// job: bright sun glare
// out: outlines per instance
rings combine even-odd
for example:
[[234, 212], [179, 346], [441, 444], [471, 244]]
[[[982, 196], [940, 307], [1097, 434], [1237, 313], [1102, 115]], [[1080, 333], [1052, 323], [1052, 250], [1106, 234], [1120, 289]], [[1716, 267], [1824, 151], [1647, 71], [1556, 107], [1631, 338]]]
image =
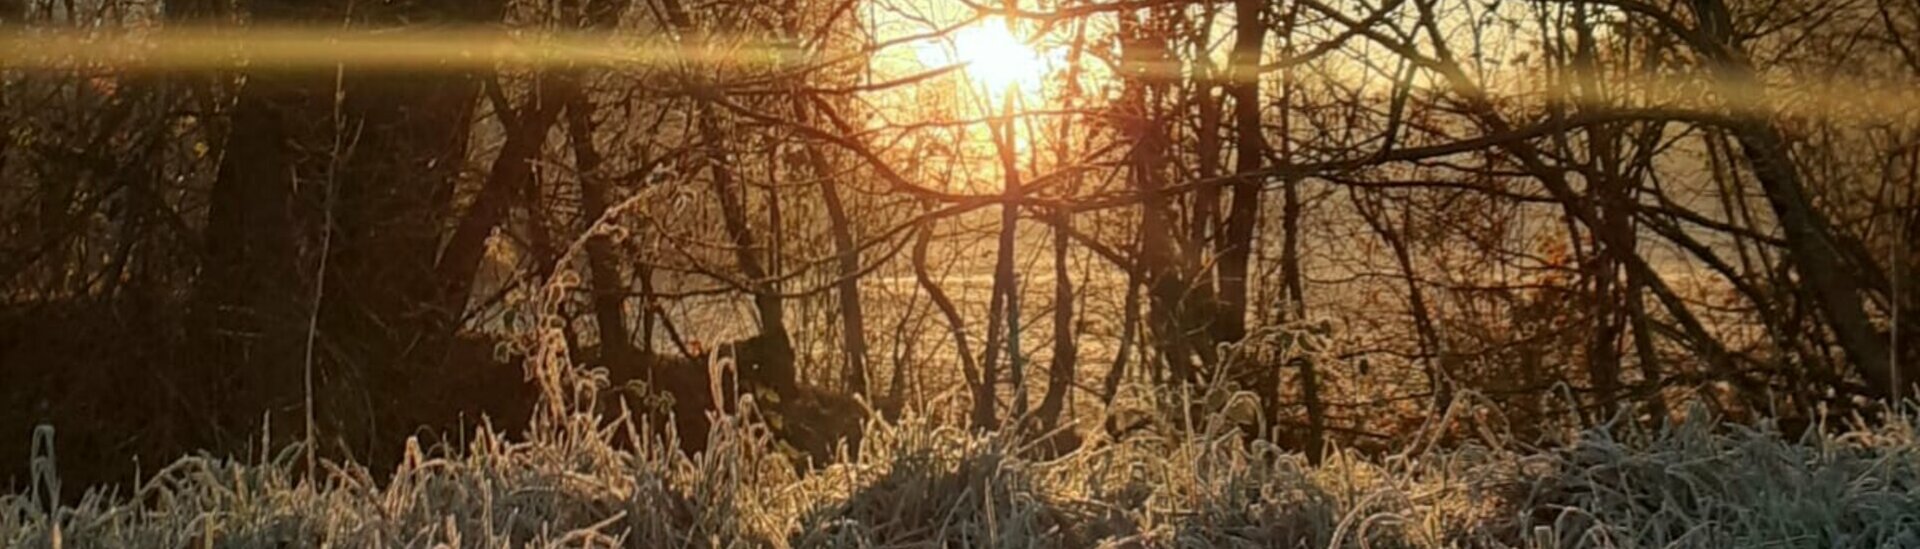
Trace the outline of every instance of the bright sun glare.
[[948, 41], [927, 41], [917, 45], [916, 54], [922, 63], [930, 68], [959, 64], [967, 77], [976, 85], [985, 88], [991, 97], [999, 98], [1012, 89], [1027, 95], [1037, 94], [1050, 66], [1047, 57], [1038, 50], [1016, 37], [1008, 22], [1000, 17], [990, 17], [952, 32]]

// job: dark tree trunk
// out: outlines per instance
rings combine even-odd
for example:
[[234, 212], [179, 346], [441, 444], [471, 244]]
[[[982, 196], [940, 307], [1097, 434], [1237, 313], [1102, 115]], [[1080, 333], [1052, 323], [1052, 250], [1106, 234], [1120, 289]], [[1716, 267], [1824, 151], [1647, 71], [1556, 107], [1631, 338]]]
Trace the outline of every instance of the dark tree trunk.
[[[1263, 129], [1259, 88], [1259, 66], [1267, 29], [1265, 18], [1268, 3], [1263, 0], [1235, 0], [1236, 28], [1228, 93], [1234, 98], [1235, 148], [1235, 171], [1243, 177], [1234, 181], [1224, 237], [1218, 242], [1219, 268], [1219, 307], [1213, 339], [1224, 342], [1237, 341], [1245, 336], [1249, 269], [1260, 205], [1261, 179], [1247, 175], [1261, 170], [1268, 151]], [[1289, 227], [1287, 237], [1292, 239], [1293, 231]], [[1291, 187], [1295, 181], [1290, 179], [1286, 182]]]
[[1920, 380], [1920, 364], [1893, 365], [1887, 339], [1877, 332], [1867, 314], [1862, 299], [1861, 266], [1847, 261], [1828, 219], [1815, 209], [1781, 133], [1756, 107], [1764, 103], [1764, 89], [1735, 33], [1730, 12], [1721, 0], [1692, 0], [1697, 31], [1712, 47], [1702, 51], [1724, 85], [1733, 92], [1735, 120], [1728, 128], [1739, 143], [1784, 234], [1789, 260], [1850, 362], [1861, 372], [1871, 393], [1880, 398], [1900, 398], [1906, 386]]
[[[821, 185], [823, 198], [828, 212], [839, 266], [837, 295], [842, 315], [842, 342], [846, 363], [844, 373], [846, 386], [854, 394], [864, 396], [868, 395], [868, 377], [866, 359], [868, 347], [865, 332], [864, 314], [859, 286], [860, 254], [854, 243], [845, 209], [832, 182], [823, 181]], [[818, 163], [817, 150], [810, 149], [816, 156]]]
[[[712, 189], [720, 204], [724, 227], [734, 249], [738, 268], [752, 290], [753, 298], [763, 334], [776, 335], [783, 341], [788, 338], [784, 322], [784, 306], [782, 297], [776, 292], [761, 259], [757, 242], [747, 223], [747, 214], [745, 204], [745, 187], [736, 182], [728, 153], [722, 150], [713, 152], [708, 164]], [[717, 148], [728, 141], [719, 127], [711, 108], [701, 116], [699, 125], [704, 140]]]
[[[701, 139], [711, 147], [707, 164], [712, 186], [720, 205], [725, 230], [734, 248], [737, 264], [751, 291], [759, 319], [761, 334], [791, 349], [791, 340], [784, 323], [784, 304], [760, 259], [754, 236], [748, 227], [745, 206], [745, 187], [736, 184], [730, 157], [723, 148], [729, 141], [719, 125], [714, 107], [709, 104], [700, 106], [697, 124]], [[687, 40], [698, 42], [703, 39], [680, 0], [662, 0], [662, 14], [669, 25], [691, 36]]]
[[[440, 285], [432, 258], [440, 246], [443, 226], [450, 214], [455, 178], [466, 157], [467, 137], [479, 88], [470, 75], [454, 74], [367, 74], [356, 84], [349, 80], [348, 108], [357, 116], [353, 156], [338, 173], [334, 216], [336, 232], [321, 321], [328, 346], [346, 352], [342, 361], [372, 370], [362, 382], [374, 385], [368, 392], [382, 410], [372, 412], [375, 433], [397, 433], [440, 421], [415, 414], [434, 408], [419, 405], [419, 398], [435, 393], [424, 383], [436, 377], [462, 320], [456, 311], [436, 306], [432, 297]], [[391, 459], [390, 448], [373, 459]], [[377, 445], [398, 448], [383, 437]], [[360, 91], [358, 106], [352, 90]]]
[[[975, 419], [977, 425], [997, 425], [995, 405], [998, 380], [998, 361], [1003, 343], [1017, 336], [1017, 308], [1010, 305], [1018, 300], [1014, 260], [1018, 214], [1017, 200], [1020, 196], [1020, 175], [1013, 155], [1012, 116], [1004, 116], [992, 123], [994, 143], [1001, 163], [1004, 189], [1002, 194], [1008, 199], [1001, 207], [1002, 214], [998, 237], [992, 294], [989, 304], [988, 331], [982, 363], [982, 388], [975, 401]], [[1014, 378], [1017, 408], [1023, 406], [1024, 381], [1017, 374]], [[1017, 373], [1020, 357], [1016, 348], [1009, 357]], [[1011, 113], [1011, 101], [1006, 108]]]
[[[1233, 77], [1232, 66], [1222, 69], [1211, 62], [1211, 51], [1214, 46], [1211, 30], [1218, 9], [1209, 5], [1193, 37], [1193, 56], [1201, 61], [1198, 77], [1194, 80], [1192, 93], [1197, 117], [1197, 134], [1194, 139], [1195, 173], [1200, 181], [1213, 181], [1221, 174], [1223, 150], [1222, 137], [1223, 98], [1214, 94], [1223, 81], [1230, 82]], [[1185, 249], [1191, 250], [1183, 267], [1187, 276], [1199, 281], [1207, 280], [1208, 273], [1202, 271], [1202, 251], [1222, 245], [1221, 236], [1220, 204], [1222, 184], [1215, 182], [1198, 186], [1194, 191]], [[1224, 325], [1216, 323], [1213, 328], [1220, 329]]]
[[1372, 229], [1387, 243], [1400, 270], [1402, 280], [1408, 292], [1408, 305], [1419, 342], [1426, 375], [1433, 394], [1434, 413], [1443, 413], [1451, 405], [1452, 397], [1449, 375], [1447, 369], [1451, 361], [1431, 317], [1424, 290], [1417, 277], [1406, 235], [1412, 231], [1410, 207], [1401, 211], [1400, 226], [1396, 228], [1389, 224], [1387, 205], [1384, 200], [1375, 197], [1370, 200], [1362, 191], [1354, 190], [1353, 198], [1359, 212]]
[[[1614, 249], [1605, 242], [1626, 242], [1638, 245], [1633, 224], [1633, 189], [1637, 184], [1623, 162], [1623, 129], [1609, 123], [1588, 127], [1585, 138], [1587, 162], [1584, 167], [1590, 193], [1598, 196], [1598, 215], [1603, 226], [1591, 229], [1610, 233], [1610, 237], [1594, 239], [1599, 250], [1592, 258], [1583, 258], [1590, 283], [1590, 311], [1592, 334], [1587, 343], [1586, 364], [1597, 412], [1595, 420], [1602, 422], [1610, 419], [1619, 395], [1622, 358], [1621, 345], [1629, 320], [1628, 308], [1621, 302], [1637, 295], [1631, 285], [1620, 282], [1621, 266], [1618, 256], [1639, 254], [1637, 249]], [[1574, 58], [1576, 74], [1594, 75], [1598, 65], [1596, 40], [1584, 5], [1575, 5], [1573, 25], [1577, 41]], [[1582, 106], [1606, 104], [1602, 92], [1591, 78], [1580, 78], [1573, 86]]]
[[1131, 359], [1132, 344], [1137, 335], [1137, 331], [1141, 318], [1141, 291], [1139, 287], [1142, 276], [1136, 267], [1128, 271], [1121, 323], [1121, 333], [1113, 362], [1103, 382], [1101, 396], [1103, 405], [1111, 405], [1126, 374], [1126, 368]]
[[[1196, 84], [1198, 97], [1199, 134], [1196, 139], [1197, 177], [1204, 182], [1219, 177], [1221, 149], [1220, 128], [1221, 107], [1219, 98], [1213, 96], [1213, 85], [1203, 80]], [[1220, 184], [1202, 185], [1194, 190], [1193, 211], [1186, 248], [1200, 251], [1210, 245], [1219, 246], [1220, 223], [1219, 218]], [[1194, 261], [1188, 266], [1190, 271], [1200, 262]]]
[[1139, 236], [1142, 240], [1138, 267], [1145, 275], [1149, 301], [1148, 315], [1156, 345], [1175, 384], [1197, 382], [1200, 368], [1214, 364], [1211, 344], [1196, 344], [1195, 339], [1205, 340], [1206, 323], [1213, 320], [1206, 305], [1213, 299], [1184, 276], [1179, 266], [1186, 264], [1174, 242], [1175, 230], [1167, 196], [1163, 193], [1169, 141], [1150, 104], [1150, 95], [1163, 87], [1167, 76], [1156, 72], [1157, 60], [1166, 53], [1155, 36], [1130, 14], [1123, 14], [1119, 25], [1122, 37], [1123, 74], [1128, 75], [1120, 106], [1126, 120], [1126, 137], [1135, 143], [1128, 160], [1128, 179], [1141, 196]]
[[[955, 304], [932, 278], [928, 270], [927, 261], [928, 250], [931, 240], [931, 228], [920, 228], [912, 254], [912, 264], [917, 282], [945, 318], [955, 343], [955, 355], [959, 359], [963, 376], [976, 401], [984, 396], [990, 400], [992, 396], [991, 386], [983, 382], [981, 373], [976, 365], [966, 333], [965, 321]], [[991, 415], [981, 417], [981, 407], [976, 403], [971, 419], [974, 429], [990, 429], [993, 425]], [[991, 411], [991, 405], [986, 410]]]
[[301, 331], [312, 280], [300, 253], [299, 227], [310, 223], [318, 203], [310, 193], [299, 193], [298, 160], [292, 146], [295, 141], [314, 141], [298, 124], [318, 109], [308, 103], [321, 101], [319, 78], [284, 75], [263, 75], [250, 79], [230, 114], [231, 135], [210, 192], [203, 264], [193, 299], [192, 328], [196, 356], [190, 367], [206, 376], [183, 386], [204, 389], [207, 408], [219, 416], [203, 425], [212, 429], [213, 447], [224, 447], [248, 436], [258, 410], [296, 407], [300, 397]]
[[1053, 241], [1054, 279], [1053, 344], [1048, 373], [1048, 386], [1036, 414], [1043, 432], [1050, 432], [1057, 426], [1070, 389], [1074, 383], [1077, 364], [1077, 349], [1073, 327], [1074, 307], [1073, 285], [1068, 270], [1068, 236], [1065, 228], [1070, 221], [1070, 217], [1063, 213], [1057, 215]]
[[438, 266], [441, 282], [439, 306], [455, 319], [464, 317], [476, 274], [485, 257], [488, 236], [506, 217], [513, 205], [517, 189], [527, 186], [534, 176], [533, 166], [537, 156], [544, 150], [549, 132], [558, 119], [569, 94], [550, 78], [541, 78], [541, 84], [526, 105], [502, 116], [507, 132], [505, 141], [493, 162], [489, 175], [450, 238]]
[[[594, 141], [596, 106], [587, 90], [584, 69], [563, 70], [557, 77], [565, 110], [568, 140], [578, 177], [584, 231], [597, 231], [596, 223], [604, 216], [611, 205], [611, 191], [601, 172], [604, 158]], [[633, 334], [627, 322], [626, 299], [627, 281], [613, 257], [613, 243], [608, 236], [596, 232], [588, 237], [585, 248], [592, 287], [592, 307], [599, 338], [599, 359], [604, 365], [626, 360], [634, 356]], [[565, 2], [569, 9], [578, 9], [579, 26], [593, 31], [605, 31], [615, 26], [628, 5], [627, 0], [590, 0], [582, 7], [576, 8], [577, 1]], [[651, 324], [650, 311], [642, 311], [641, 322]]]
[[609, 237], [600, 233], [595, 225], [606, 213], [609, 206], [609, 190], [600, 172], [603, 159], [593, 141], [595, 126], [593, 119], [595, 108], [590, 97], [577, 88], [566, 106], [568, 137], [579, 180], [584, 231], [595, 231], [584, 244], [592, 287], [592, 307], [600, 342], [599, 357], [602, 363], [616, 363], [629, 357], [635, 352], [626, 312], [626, 280], [613, 257], [613, 243]]
[[[389, 462], [401, 434], [426, 421], [420, 403], [425, 387], [415, 379], [440, 360], [451, 343], [458, 316], [426, 304], [440, 303], [434, 260], [453, 194], [453, 177], [463, 162], [477, 87], [470, 75], [449, 71], [394, 72], [348, 66], [333, 70], [261, 70], [250, 74], [232, 112], [231, 129], [209, 200], [205, 264], [194, 296], [192, 329], [199, 367], [210, 373], [207, 388], [229, 400], [212, 405], [231, 416], [211, 422], [212, 430], [254, 436], [262, 409], [272, 410], [274, 424], [299, 426], [307, 364], [313, 365], [313, 398], [325, 448], [343, 447], [377, 463]], [[482, 20], [498, 16], [494, 5], [413, 5], [362, 10], [353, 14], [355, 22], [377, 27], [424, 20]], [[346, 6], [333, 3], [256, 2], [251, 17], [258, 24], [340, 19]]]
[[842, 349], [845, 358], [844, 381], [850, 392], [862, 396], [868, 396], [867, 352], [868, 348], [859, 281], [861, 258], [855, 242], [850, 221], [835, 182], [827, 178], [834, 172], [827, 158], [817, 147], [807, 146], [805, 150], [806, 159], [812, 172], [819, 178], [822, 197], [827, 214], [838, 266], [836, 292], [842, 316]]

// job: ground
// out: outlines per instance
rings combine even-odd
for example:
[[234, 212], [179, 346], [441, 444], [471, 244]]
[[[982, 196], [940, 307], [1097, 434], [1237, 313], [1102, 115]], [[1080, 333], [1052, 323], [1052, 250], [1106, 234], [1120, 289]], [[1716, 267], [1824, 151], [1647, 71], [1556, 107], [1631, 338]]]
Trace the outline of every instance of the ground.
[[[1663, 428], [1589, 427], [1554, 443], [1522, 444], [1486, 429], [1457, 445], [1372, 458], [1341, 452], [1317, 465], [1262, 441], [1247, 439], [1221, 418], [1190, 430], [1145, 429], [1118, 441], [1096, 440], [1064, 457], [1031, 460], [1020, 440], [944, 427], [913, 413], [896, 423], [870, 422], [856, 461], [800, 473], [751, 412], [716, 423], [708, 451], [691, 458], [667, 452], [657, 436], [624, 429], [593, 431], [588, 417], [519, 443], [484, 431], [465, 443], [414, 445], [392, 478], [373, 478], [356, 464], [306, 463], [297, 450], [250, 460], [184, 459], [148, 475], [138, 487], [79, 495], [59, 491], [57, 455], [42, 449], [32, 485], [0, 499], [0, 545], [13, 547], [604, 546], [655, 547], [1375, 547], [1920, 547], [1920, 452], [1912, 416], [1788, 441], [1767, 426], [1728, 426], [1700, 411]], [[41, 432], [55, 447], [59, 433]]]

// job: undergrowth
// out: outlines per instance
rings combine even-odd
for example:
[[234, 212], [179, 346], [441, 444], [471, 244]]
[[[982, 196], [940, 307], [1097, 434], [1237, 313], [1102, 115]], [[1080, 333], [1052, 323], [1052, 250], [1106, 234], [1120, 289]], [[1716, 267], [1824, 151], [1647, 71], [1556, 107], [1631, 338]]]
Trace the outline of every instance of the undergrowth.
[[1379, 457], [1337, 451], [1319, 464], [1249, 436], [1216, 413], [1137, 430], [1115, 440], [1094, 435], [1076, 451], [1043, 460], [1029, 442], [1005, 434], [968, 432], [915, 413], [894, 422], [870, 421], [858, 448], [843, 449], [847, 461], [802, 473], [747, 405], [745, 414], [715, 422], [708, 451], [691, 458], [667, 450], [672, 435], [644, 432], [644, 422], [603, 422], [577, 414], [520, 443], [481, 428], [471, 442], [413, 445], [393, 477], [375, 479], [356, 464], [308, 463], [298, 449], [244, 460], [188, 456], [126, 489], [62, 497], [54, 432], [42, 429], [30, 485], [0, 499], [0, 545], [8, 547], [875, 547], [1520, 547], [1524, 548], [1751, 547], [1920, 547], [1920, 457], [1910, 416], [1787, 441], [1766, 426], [1723, 426], [1699, 411], [1658, 429], [1588, 428], [1556, 444], [1532, 446], [1490, 435], [1448, 446]]

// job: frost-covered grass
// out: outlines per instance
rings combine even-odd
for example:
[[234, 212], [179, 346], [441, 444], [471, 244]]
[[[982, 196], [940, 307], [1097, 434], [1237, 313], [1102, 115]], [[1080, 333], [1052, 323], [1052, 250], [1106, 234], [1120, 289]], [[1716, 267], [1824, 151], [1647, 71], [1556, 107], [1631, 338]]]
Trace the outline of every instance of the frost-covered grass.
[[1920, 547], [1920, 455], [1911, 418], [1790, 442], [1763, 428], [1719, 426], [1697, 411], [1690, 420], [1651, 432], [1592, 429], [1548, 449], [1487, 435], [1441, 449], [1375, 458], [1339, 453], [1317, 466], [1260, 440], [1248, 440], [1219, 416], [1158, 423], [1114, 442], [1096, 437], [1073, 453], [1043, 461], [1015, 438], [943, 427], [923, 414], [869, 425], [856, 459], [802, 475], [778, 449], [763, 425], [750, 419], [718, 422], [708, 452], [694, 460], [663, 452], [653, 437], [628, 428], [592, 429], [583, 417], [525, 443], [483, 433], [469, 444], [413, 451], [391, 478], [374, 479], [358, 466], [322, 464], [310, 483], [298, 451], [247, 463], [198, 457], [179, 460], [128, 491], [56, 497], [57, 456], [43, 455], [33, 489], [0, 498], [0, 547], [411, 547], [415, 546], [852, 547]]

